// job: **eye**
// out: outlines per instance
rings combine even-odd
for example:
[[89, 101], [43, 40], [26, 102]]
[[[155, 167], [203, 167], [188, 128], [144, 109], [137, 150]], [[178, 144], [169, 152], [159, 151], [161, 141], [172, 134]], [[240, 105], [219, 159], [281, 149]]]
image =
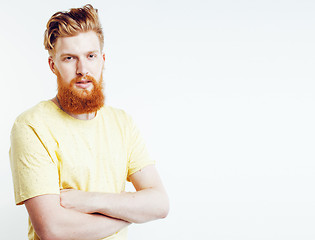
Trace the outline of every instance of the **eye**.
[[96, 58], [96, 54], [89, 54], [88, 57], [90, 59]]
[[71, 56], [67, 56], [62, 60], [66, 61], [70, 61], [74, 58]]

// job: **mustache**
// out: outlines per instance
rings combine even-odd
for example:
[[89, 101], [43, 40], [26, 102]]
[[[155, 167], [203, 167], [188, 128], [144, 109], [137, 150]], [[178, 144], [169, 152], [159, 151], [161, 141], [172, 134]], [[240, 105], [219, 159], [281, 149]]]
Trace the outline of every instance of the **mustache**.
[[97, 82], [92, 76], [88, 75], [83, 75], [85, 76], [78, 76], [71, 80], [70, 85], [71, 86], [72, 86], [76, 83], [81, 82], [92, 82], [94, 86], [98, 83]]

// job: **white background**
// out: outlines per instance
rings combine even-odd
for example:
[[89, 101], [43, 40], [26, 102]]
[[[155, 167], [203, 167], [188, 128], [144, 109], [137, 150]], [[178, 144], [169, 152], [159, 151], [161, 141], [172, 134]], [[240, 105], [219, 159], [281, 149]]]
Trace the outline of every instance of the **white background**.
[[[250, 1], [240, 0], [204, 1], [200, 0], [118, 1], [89, 1], [98, 8], [105, 35], [106, 68], [105, 73], [107, 104], [124, 109], [133, 116], [146, 140], [151, 155], [155, 160], [171, 199], [171, 209], [168, 219], [130, 227], [130, 239], [178, 239], [251, 240], [255, 239], [290, 240], [315, 240], [315, 195], [314, 191], [315, 175], [315, 89], [314, 76], [315, 54], [315, 2], [311, 0], [278, 0]], [[1, 121], [0, 182], [0, 239], [26, 239], [27, 227], [27, 216], [24, 206], [14, 206], [13, 189], [8, 155], [10, 130], [17, 115], [41, 101], [54, 97], [56, 90], [56, 81], [47, 64], [48, 55], [43, 46], [43, 33], [49, 17], [57, 11], [82, 6], [88, 2], [79, 0], [55, 1], [2, 1], [0, 8], [1, 98], [2, 113]]]

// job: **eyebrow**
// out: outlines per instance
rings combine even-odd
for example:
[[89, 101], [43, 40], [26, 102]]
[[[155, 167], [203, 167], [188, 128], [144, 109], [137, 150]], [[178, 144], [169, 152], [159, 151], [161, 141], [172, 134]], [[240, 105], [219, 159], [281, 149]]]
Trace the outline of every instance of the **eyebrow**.
[[[77, 56], [77, 54], [69, 53], [64, 53], [60, 55], [60, 58], [67, 56]], [[93, 51], [89, 51], [85, 54], [88, 55], [92, 53], [100, 52], [100, 50], [91, 50]]]

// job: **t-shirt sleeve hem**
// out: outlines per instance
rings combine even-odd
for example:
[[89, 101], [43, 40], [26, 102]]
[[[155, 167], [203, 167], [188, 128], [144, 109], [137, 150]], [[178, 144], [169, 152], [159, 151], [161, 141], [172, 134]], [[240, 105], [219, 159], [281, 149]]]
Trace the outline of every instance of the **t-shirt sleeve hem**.
[[18, 197], [15, 201], [15, 204], [18, 205], [22, 205], [24, 204], [26, 200], [39, 196], [44, 195], [55, 194], [59, 195], [60, 193], [60, 191], [49, 191], [51, 192], [39, 193], [33, 194], [31, 195]]
[[151, 165], [155, 165], [155, 161], [151, 160], [153, 161], [149, 161], [143, 164], [142, 165], [135, 168], [129, 171], [129, 173], [127, 177], [127, 181], [130, 182], [130, 176], [140, 170], [147, 166]]

